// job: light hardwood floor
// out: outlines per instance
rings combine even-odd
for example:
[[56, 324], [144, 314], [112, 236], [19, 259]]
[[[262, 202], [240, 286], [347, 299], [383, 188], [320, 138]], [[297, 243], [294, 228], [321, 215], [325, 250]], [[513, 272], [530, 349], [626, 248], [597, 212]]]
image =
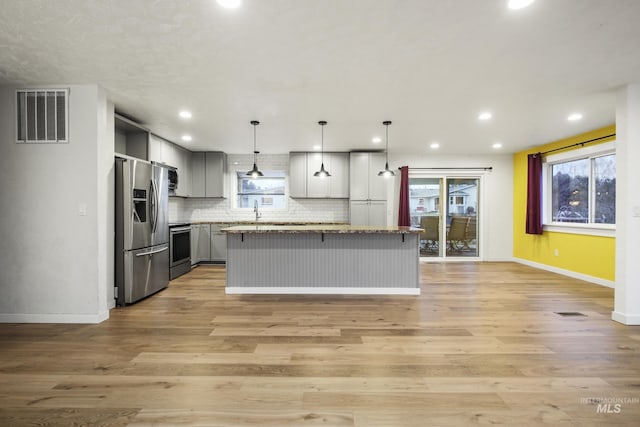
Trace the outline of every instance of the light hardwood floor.
[[[168, 289], [129, 308], [111, 310], [110, 320], [97, 325], [0, 324], [0, 426], [250, 426], [415, 426], [485, 424], [527, 425], [640, 425], [640, 327], [626, 327], [610, 320], [613, 303], [613, 290], [512, 263], [421, 264], [422, 296], [226, 296], [224, 266], [202, 266], [172, 282]], [[556, 312], [578, 312], [583, 315], [561, 316]]]

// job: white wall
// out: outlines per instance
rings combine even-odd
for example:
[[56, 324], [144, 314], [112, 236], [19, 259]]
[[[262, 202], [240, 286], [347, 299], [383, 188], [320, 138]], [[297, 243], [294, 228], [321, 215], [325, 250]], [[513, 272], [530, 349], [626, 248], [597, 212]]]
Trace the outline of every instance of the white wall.
[[615, 309], [612, 315], [612, 319], [626, 325], [640, 325], [640, 265], [638, 261], [640, 253], [637, 239], [640, 234], [640, 195], [637, 184], [640, 180], [640, 171], [637, 162], [640, 157], [640, 92], [640, 84], [631, 84], [619, 90], [616, 114], [616, 173], [617, 177], [616, 186], [616, 259], [615, 282]]
[[115, 232], [115, 194], [114, 135], [115, 131], [114, 114], [114, 105], [107, 100], [105, 92], [100, 89], [97, 112], [98, 136], [97, 171], [98, 175], [97, 186], [98, 205], [97, 212], [98, 234], [97, 242], [98, 258], [99, 312], [104, 313], [115, 306], [114, 286], [115, 282], [115, 261], [114, 256], [115, 244], [114, 240]]
[[[421, 155], [395, 155], [389, 154], [389, 161], [394, 169], [406, 165], [410, 168], [477, 168], [492, 167], [492, 171], [486, 173], [480, 192], [484, 195], [484, 200], [479, 200], [480, 227], [481, 249], [481, 258], [486, 261], [508, 261], [513, 260], [513, 162], [511, 154], [495, 155], [475, 155], [471, 156], [457, 155], [439, 155], [435, 154]], [[389, 213], [391, 224], [397, 224], [398, 195], [398, 184], [391, 189], [389, 198], [391, 211]], [[396, 181], [400, 180], [400, 174], [396, 173]]]
[[[113, 258], [113, 247], [109, 248], [109, 242], [113, 237], [106, 222], [111, 221], [108, 213], [111, 201], [109, 162], [108, 157], [113, 161], [113, 137], [110, 133], [106, 97], [96, 85], [56, 85], [70, 88], [69, 107], [69, 144], [15, 144], [15, 87], [0, 87], [0, 180], [1, 184], [0, 225], [0, 240], [3, 244], [0, 259], [0, 321], [19, 322], [98, 322], [108, 318], [108, 293], [110, 269], [109, 258]], [[86, 215], [80, 215], [80, 205], [86, 205]]]

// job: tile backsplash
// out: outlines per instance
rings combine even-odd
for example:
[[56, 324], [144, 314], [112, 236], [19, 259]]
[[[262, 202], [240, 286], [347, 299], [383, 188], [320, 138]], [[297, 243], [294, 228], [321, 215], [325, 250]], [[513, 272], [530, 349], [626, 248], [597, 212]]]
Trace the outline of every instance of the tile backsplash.
[[[287, 210], [271, 210], [265, 209], [261, 210], [261, 221], [267, 222], [272, 221], [298, 221], [321, 222], [349, 222], [349, 204], [347, 199], [294, 199], [288, 198]], [[255, 215], [252, 209], [240, 210], [230, 208], [231, 199], [205, 199], [197, 198], [193, 199], [171, 198], [169, 204], [169, 222], [185, 222], [208, 221], [214, 222], [235, 221], [250, 221], [255, 219]]]
[[[169, 201], [169, 222], [185, 222], [208, 221], [214, 222], [235, 221], [250, 221], [255, 219], [254, 209], [239, 209], [231, 206], [235, 199], [231, 197], [220, 199], [194, 198], [185, 198], [171, 197]], [[349, 222], [349, 199], [297, 199], [287, 198], [286, 209], [261, 209], [261, 221], [294, 221], [325, 222]], [[261, 170], [284, 170], [288, 176], [289, 162], [289, 155], [260, 155], [258, 160]], [[235, 170], [247, 170], [251, 168], [253, 161], [253, 155], [234, 155], [230, 154], [227, 158], [228, 168], [227, 182], [236, 179]], [[228, 190], [230, 196], [232, 191]]]

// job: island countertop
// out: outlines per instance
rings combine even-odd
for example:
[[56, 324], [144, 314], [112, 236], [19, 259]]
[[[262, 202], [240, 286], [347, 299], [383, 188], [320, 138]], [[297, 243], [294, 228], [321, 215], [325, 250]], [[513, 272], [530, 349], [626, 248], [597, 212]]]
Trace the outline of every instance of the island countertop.
[[263, 225], [246, 225], [223, 228], [221, 231], [231, 234], [242, 234], [246, 233], [259, 234], [320, 234], [318, 233], [333, 234], [410, 234], [423, 232], [423, 229], [403, 226], [389, 226], [385, 227], [369, 226], [354, 226], [345, 224], [337, 225], [339, 224], [323, 225], [319, 224], [309, 225], [278, 225], [267, 224]]

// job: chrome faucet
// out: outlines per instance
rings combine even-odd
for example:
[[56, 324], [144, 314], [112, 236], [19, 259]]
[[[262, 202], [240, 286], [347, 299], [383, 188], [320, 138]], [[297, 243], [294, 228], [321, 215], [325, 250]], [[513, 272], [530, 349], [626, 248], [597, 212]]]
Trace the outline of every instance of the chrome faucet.
[[256, 200], [254, 200], [254, 204], [255, 220], [257, 222], [261, 216], [260, 212], [259, 214], [258, 201]]

